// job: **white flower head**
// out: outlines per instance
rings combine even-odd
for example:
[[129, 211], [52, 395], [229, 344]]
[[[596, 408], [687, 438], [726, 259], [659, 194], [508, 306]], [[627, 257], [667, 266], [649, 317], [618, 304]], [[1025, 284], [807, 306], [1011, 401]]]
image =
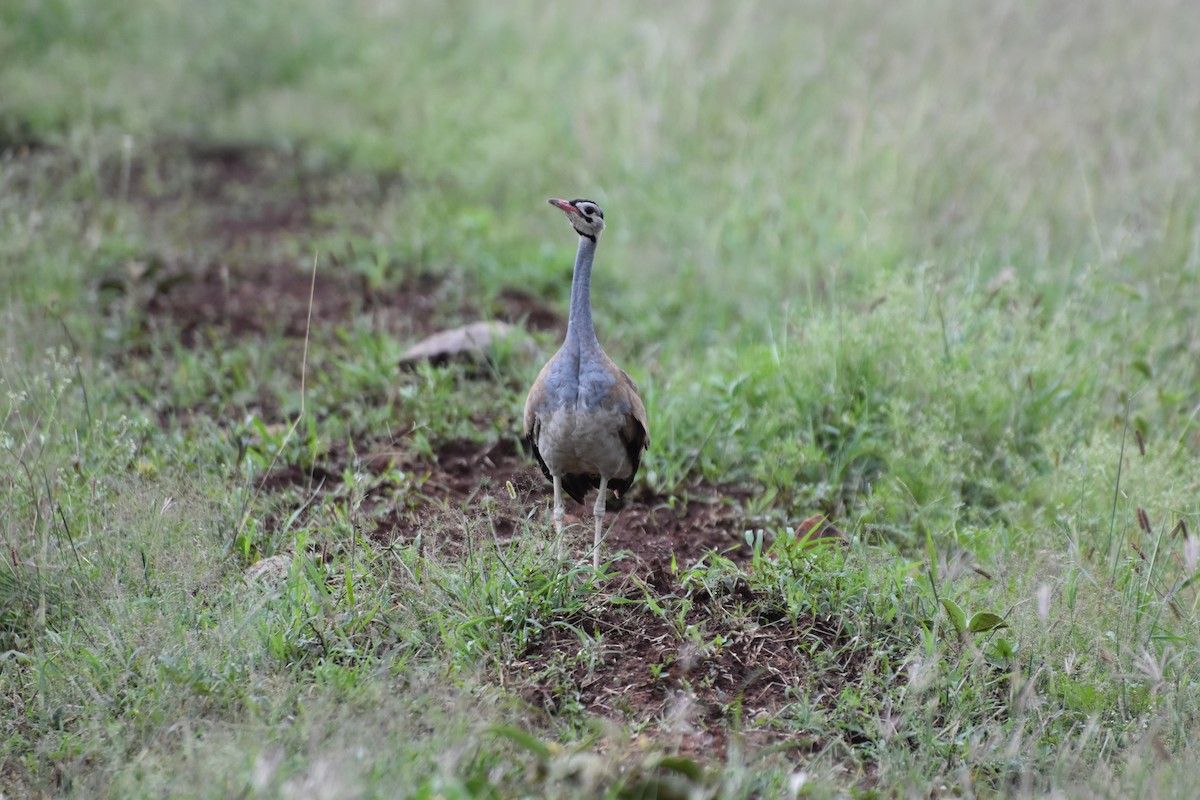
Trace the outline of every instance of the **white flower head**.
[[1052, 589], [1051, 585], [1043, 583], [1038, 588], [1036, 594], [1037, 614], [1040, 621], [1045, 622], [1049, 619], [1050, 604], [1052, 595]]

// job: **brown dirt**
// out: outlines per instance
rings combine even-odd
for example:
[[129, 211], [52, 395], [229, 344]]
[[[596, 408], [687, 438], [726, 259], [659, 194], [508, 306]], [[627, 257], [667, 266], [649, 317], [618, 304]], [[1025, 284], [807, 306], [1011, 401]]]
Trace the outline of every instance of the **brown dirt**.
[[[524, 325], [531, 330], [563, 330], [566, 326], [559, 312], [520, 289], [505, 289], [489, 302], [474, 306], [461, 302], [463, 297], [479, 296], [462, 275], [433, 275], [398, 263], [387, 268], [395, 277], [376, 287], [353, 269], [353, 244], [330, 246], [326, 239], [371, 233], [325, 210], [379, 203], [403, 186], [399, 178], [315, 172], [305, 167], [298, 157], [266, 149], [174, 143], [131, 163], [126, 177], [122, 164], [107, 164], [101, 171], [101, 183], [109, 194], [126, 197], [169, 242], [182, 237], [186, 247], [165, 245], [163, 250], [113, 263], [100, 280], [100, 288], [111, 304], [117, 297], [144, 320], [143, 330], [176, 329], [187, 347], [205, 346], [215, 339], [265, 336], [302, 337], [308, 324], [311, 291], [313, 329], [347, 325], [356, 317], [369, 317], [372, 325], [402, 337], [419, 337], [464, 321], [491, 318]], [[314, 286], [312, 268], [313, 253], [320, 254]]]
[[311, 269], [290, 264], [255, 261], [238, 265], [212, 263], [201, 267], [183, 266], [167, 269], [146, 294], [143, 310], [149, 325], [169, 324], [180, 332], [182, 342], [189, 347], [202, 346], [216, 336], [233, 339], [269, 335], [302, 338], [309, 324], [309, 301], [312, 297], [311, 322], [314, 330], [346, 325], [357, 316], [370, 316], [373, 325], [405, 336], [425, 336], [452, 322], [489, 317], [511, 323], [520, 323], [530, 330], [566, 330], [560, 316], [544, 304], [516, 290], [503, 290], [489, 311], [465, 307], [450, 310], [447, 296], [455, 291], [449, 277], [420, 272], [402, 280], [398, 286], [372, 290], [364, 282], [331, 270], [330, 265], [319, 266], [314, 280]]
[[[610, 600], [575, 618], [552, 621], [521, 664], [529, 678], [521, 693], [526, 701], [552, 715], [570, 705], [607, 718], [645, 723], [657, 735], [667, 737], [680, 753], [722, 758], [732, 737], [752, 746], [769, 744], [808, 752], [821, 744], [813, 737], [784, 731], [789, 705], [803, 695], [828, 698], [820, 702], [832, 711], [837, 686], [860, 677], [865, 661], [860, 651], [845, 648], [833, 626], [806, 616], [792, 620], [770, 606], [741, 578], [714, 594], [702, 587], [678, 585], [674, 577], [661, 572], [653, 582], [660, 593], [656, 601], [668, 609], [665, 617], [650, 611], [638, 586], [626, 583], [620, 594], [630, 603], [613, 604]], [[816, 647], [849, 654], [838, 671], [818, 674], [809, 655]], [[579, 630], [592, 639], [583, 644]]]
[[514, 324], [521, 323], [529, 330], [565, 333], [566, 325], [565, 321], [559, 313], [546, 305], [545, 301], [535, 297], [522, 290], [509, 288], [501, 291], [498, 298], [498, 319]]
[[[701, 757], [722, 757], [733, 737], [747, 746], [770, 745], [808, 752], [822, 743], [787, 730], [787, 711], [800, 692], [823, 697], [832, 705], [839, 686], [862, 675], [862, 652], [850, 647], [839, 670], [813, 673], [813, 647], [842, 650], [834, 622], [808, 616], [791, 620], [740, 576], [713, 588], [681, 583], [681, 576], [708, 554], [716, 553], [744, 566], [753, 554], [741, 535], [748, 524], [739, 504], [745, 492], [699, 483], [682, 498], [671, 500], [643, 489], [624, 498], [615, 512], [602, 555], [612, 559], [610, 579], [589, 611], [569, 618], [544, 620], [544, 633], [507, 672], [524, 701], [552, 716], [570, 708], [637, 724], [676, 751]], [[367, 455], [356, 467], [375, 475], [379, 482], [356, 507], [364, 535], [381, 546], [412, 542], [419, 534], [444, 557], [456, 558], [476, 544], [468, 539], [471, 530], [490, 529], [502, 547], [518, 535], [549, 536], [550, 485], [512, 439], [491, 443], [452, 440], [437, 448], [433, 458], [419, 458], [387, 448], [356, 448]], [[290, 465], [273, 471], [262, 484], [266, 492], [300, 488], [305, 499], [315, 493], [321, 504], [348, 503], [341, 476], [348, 465], [342, 455], [330, 454], [328, 462], [305, 470]], [[591, 537], [591, 496], [583, 507], [568, 499], [568, 524], [576, 525], [575, 552], [581, 560]], [[814, 516], [796, 527], [836, 538], [837, 532]], [[645, 602], [647, 593], [670, 613], [654, 614]], [[584, 631], [596, 644], [585, 645], [576, 631]]]
[[[743, 517], [739, 507], [719, 501], [722, 493], [718, 488], [700, 484], [692, 492], [700, 500], [669, 505], [668, 500], [645, 491], [620, 500], [609, 499], [609, 527], [604, 546], [606, 554], [629, 553], [616, 566], [622, 573], [639, 572], [648, 577], [674, 555], [681, 569], [689, 567], [709, 552], [721, 553], [736, 561], [746, 562], [752, 553], [741, 538]], [[480, 445], [466, 441], [448, 442], [438, 450], [436, 463], [425, 486], [426, 494], [448, 503], [462, 505], [477, 502], [484, 496], [491, 499], [493, 525], [501, 542], [520, 531], [531, 508], [535, 510], [534, 524], [547, 521], [553, 491], [536, 466], [519, 451], [514, 441], [505, 440], [493, 445]], [[589, 545], [594, 517], [591, 509], [594, 493], [583, 506], [567, 498], [566, 522], [579, 528], [578, 543], [581, 548]]]
[[[368, 453], [363, 466], [379, 480], [358, 506], [358, 513], [370, 522], [363, 531], [381, 546], [410, 541], [448, 511], [481, 514], [485, 505], [490, 527], [502, 544], [525, 530], [527, 523], [549, 535], [548, 522], [551, 493], [549, 484], [512, 438], [490, 443], [453, 440], [438, 447], [432, 459], [415, 457], [402, 450], [364, 446], [355, 449]], [[741, 564], [749, 561], [752, 552], [742, 537], [746, 519], [737, 502], [746, 493], [699, 483], [681, 499], [661, 497], [645, 490], [609, 502], [609, 527], [603, 553], [609, 556], [624, 555], [614, 566], [619, 572], [654, 581], [674, 558], [679, 569], [687, 569], [711, 552]], [[280, 467], [265, 477], [261, 488], [268, 493], [296, 487], [307, 493], [337, 491], [348, 463], [346, 454], [334, 452], [322, 463], [305, 469], [292, 465]], [[580, 552], [591, 544], [593, 493], [583, 506], [568, 498], [566, 523], [578, 530], [575, 540]], [[404, 487], [390, 477], [398, 473], [412, 477]]]
[[[182, 342], [191, 348], [211, 342], [213, 337], [240, 338], [273, 335], [295, 338], [303, 337], [308, 326], [310, 292], [312, 299], [311, 322], [315, 329], [347, 323], [352, 317], [383, 307], [389, 317], [419, 321], [427, 318], [441, 280], [428, 275], [417, 275], [385, 293], [370, 294], [352, 282], [320, 271], [314, 276], [287, 265], [254, 263], [238, 268], [235, 273], [223, 265], [211, 265], [192, 275], [175, 276], [152, 294], [144, 308], [149, 319], [166, 321], [180, 332]], [[414, 329], [425, 327], [418, 322]]]

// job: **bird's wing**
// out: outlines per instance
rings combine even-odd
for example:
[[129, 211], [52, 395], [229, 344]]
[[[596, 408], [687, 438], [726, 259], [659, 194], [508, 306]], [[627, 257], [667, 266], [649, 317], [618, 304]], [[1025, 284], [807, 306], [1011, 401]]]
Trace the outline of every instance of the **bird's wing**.
[[545, 401], [545, 392], [542, 378], [545, 373], [545, 368], [543, 368], [529, 390], [524, 406], [523, 417], [523, 437], [528, 438], [535, 433], [538, 423], [536, 410]]
[[[647, 416], [643, 401], [640, 397], [636, 383], [624, 370], [619, 370], [621, 388], [632, 406], [629, 423], [635, 425], [639, 433], [637, 439], [638, 446], [643, 450], [649, 448], [650, 440]], [[630, 438], [631, 443], [634, 438]]]
[[639, 468], [642, 455], [649, 446], [650, 442], [647, 417], [644, 404], [640, 397], [636, 384], [630, 376], [622, 370], [618, 369], [620, 391], [628, 401], [631, 407], [630, 412], [626, 417], [619, 433], [631, 463], [630, 475], [612, 487], [619, 494], [623, 494], [632, 484]]
[[524, 438], [529, 445], [546, 479], [552, 481], [553, 479], [538, 449], [538, 441], [540, 433], [540, 419], [537, 413], [546, 400], [543, 377], [547, 374], [549, 363], [543, 368], [534, 382], [527, 396], [523, 414], [524, 426]]

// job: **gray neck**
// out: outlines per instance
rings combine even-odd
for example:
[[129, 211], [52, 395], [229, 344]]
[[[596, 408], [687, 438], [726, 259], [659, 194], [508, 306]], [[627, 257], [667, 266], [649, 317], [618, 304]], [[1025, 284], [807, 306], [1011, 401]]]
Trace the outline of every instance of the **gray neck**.
[[582, 349], [600, 349], [593, 324], [590, 297], [590, 280], [593, 260], [597, 244], [595, 239], [584, 236], [580, 236], [578, 249], [573, 274], [570, 309], [565, 343], [575, 345]]

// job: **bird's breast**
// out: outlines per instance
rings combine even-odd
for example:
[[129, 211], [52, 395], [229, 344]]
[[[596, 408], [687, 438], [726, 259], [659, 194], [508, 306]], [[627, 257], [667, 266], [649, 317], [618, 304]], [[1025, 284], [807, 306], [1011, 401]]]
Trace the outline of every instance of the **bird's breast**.
[[549, 406], [555, 410], [573, 408], [587, 413], [598, 412], [605, 408], [624, 413], [629, 412], [628, 403], [617, 393], [618, 377], [615, 365], [602, 354], [590, 358], [564, 348], [552, 361], [546, 377], [545, 386]]

